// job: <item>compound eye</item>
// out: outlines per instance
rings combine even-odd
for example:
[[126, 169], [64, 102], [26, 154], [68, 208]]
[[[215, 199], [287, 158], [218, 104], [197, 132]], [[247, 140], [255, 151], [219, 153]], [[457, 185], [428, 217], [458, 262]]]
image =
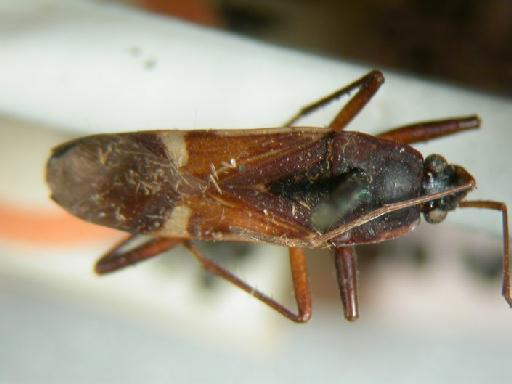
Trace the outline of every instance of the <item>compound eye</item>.
[[434, 174], [439, 174], [444, 171], [445, 167], [446, 167], [447, 163], [446, 159], [442, 156], [437, 154], [432, 154], [427, 157], [424, 162], [426, 170], [431, 172]]
[[447, 215], [447, 211], [443, 209], [437, 208], [435, 208], [429, 211], [425, 212], [424, 213], [424, 217], [427, 222], [431, 224], [436, 224], [441, 222], [445, 219]]

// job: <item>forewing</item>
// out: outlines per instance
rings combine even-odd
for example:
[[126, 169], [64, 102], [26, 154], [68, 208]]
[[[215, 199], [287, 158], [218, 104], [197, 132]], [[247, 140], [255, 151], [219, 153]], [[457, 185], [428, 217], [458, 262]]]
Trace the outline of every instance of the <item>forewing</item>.
[[98, 135], [78, 139], [55, 148], [47, 165], [47, 179], [54, 200], [73, 214], [91, 222], [135, 233], [160, 232], [174, 236], [199, 237], [207, 233], [214, 233], [218, 236], [251, 233], [267, 236], [299, 236], [308, 229], [303, 223], [304, 212], [263, 191], [257, 192], [261, 184], [305, 168], [317, 161], [325, 147], [321, 140], [325, 135], [324, 130], [287, 128], [240, 131], [151, 131], [135, 133]]
[[53, 200], [73, 214], [87, 221], [135, 233], [156, 231], [165, 223], [169, 212], [181, 199], [183, 195], [196, 193], [201, 187], [201, 182], [188, 175], [182, 174], [175, 159], [169, 155], [166, 147], [155, 133], [131, 133], [129, 134], [96, 135], [75, 140], [55, 148], [47, 164], [47, 181], [50, 187]]
[[174, 130], [160, 133], [163, 142], [167, 142], [168, 151], [175, 153], [174, 157], [179, 160], [181, 172], [201, 181], [207, 187], [199, 193], [182, 196], [182, 202], [170, 216], [160, 233], [175, 236], [187, 236], [203, 239], [266, 240], [285, 244], [292, 239], [299, 239], [311, 233], [307, 208], [266, 191], [266, 185], [274, 180], [290, 175], [303, 172], [314, 164], [324, 160], [327, 153], [326, 132], [321, 129], [295, 129], [286, 128], [237, 131], [189, 131], [184, 134], [182, 143], [178, 147]]
[[[253, 184], [266, 183], [305, 168], [314, 163], [319, 161], [318, 151], [325, 150], [321, 143], [321, 139], [325, 137], [327, 131], [323, 129], [309, 128], [284, 128], [282, 129], [224, 130], [206, 130], [190, 131], [186, 133], [185, 140], [187, 159], [181, 163], [182, 170], [194, 176], [207, 181], [214, 177], [218, 183], [241, 184]], [[173, 132], [169, 132], [168, 136], [169, 140], [163, 140], [173, 142]]]

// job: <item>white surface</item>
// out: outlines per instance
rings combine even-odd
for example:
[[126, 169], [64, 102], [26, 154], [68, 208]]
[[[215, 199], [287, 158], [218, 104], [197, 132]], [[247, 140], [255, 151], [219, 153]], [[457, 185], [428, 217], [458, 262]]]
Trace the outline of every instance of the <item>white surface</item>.
[[[0, 319], [0, 382], [7, 383], [151, 383], [345, 383], [461, 383], [465, 384], [509, 383], [512, 377], [510, 370], [510, 346], [512, 338], [506, 327], [492, 327], [480, 319], [468, 320], [472, 327], [461, 327], [452, 324], [439, 327], [429, 326], [429, 318], [444, 318], [443, 311], [438, 309], [425, 317], [423, 328], [414, 322], [403, 324], [401, 313], [394, 313], [395, 322], [383, 323], [376, 313], [367, 313], [356, 323], [350, 324], [342, 320], [341, 308], [320, 308], [315, 302], [315, 312], [310, 324], [299, 326], [282, 320], [279, 335], [265, 334], [260, 343], [268, 342], [263, 349], [245, 348], [234, 348], [232, 344], [217, 342], [223, 338], [232, 338], [230, 330], [214, 327], [205, 317], [203, 332], [196, 334], [184, 334], [175, 328], [151, 325], [137, 317], [123, 316], [123, 312], [114, 307], [107, 308], [96, 301], [78, 300], [70, 293], [26, 279], [15, 278], [0, 271], [0, 301], [2, 308]], [[247, 326], [246, 333], [258, 334], [261, 329]], [[204, 336], [205, 331], [214, 334], [216, 342]]]

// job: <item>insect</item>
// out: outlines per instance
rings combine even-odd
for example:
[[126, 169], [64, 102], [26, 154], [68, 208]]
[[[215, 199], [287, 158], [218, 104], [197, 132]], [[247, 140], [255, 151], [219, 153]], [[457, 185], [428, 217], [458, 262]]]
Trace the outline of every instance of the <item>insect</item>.
[[[385, 78], [380, 71], [372, 71], [356, 81], [302, 108], [280, 128], [244, 130], [172, 130], [96, 135], [77, 139], [55, 147], [47, 164], [47, 179], [53, 200], [73, 214], [87, 221], [129, 232], [130, 236], [115, 246], [99, 259], [95, 267], [97, 273], [106, 274], [155, 256], [177, 245], [185, 246], [206, 270], [232, 283], [294, 322], [306, 322], [311, 317], [312, 307], [304, 249], [321, 247], [333, 249], [335, 267], [345, 316], [349, 320], [358, 319], [358, 270], [354, 245], [381, 242], [402, 236], [416, 228], [421, 212], [428, 223], [439, 223], [455, 208], [481, 208], [501, 211], [503, 227], [503, 271], [502, 294], [511, 307], [507, 208], [504, 203], [489, 201], [467, 201], [466, 196], [475, 186], [475, 180], [463, 167], [450, 164], [440, 155], [431, 155], [424, 159], [410, 144], [477, 128], [481, 122], [477, 115], [409, 124], [374, 136], [343, 130], [379, 89]], [[292, 311], [274, 299], [251, 286], [201, 253], [190, 240], [267, 242], [288, 247], [297, 311]], [[351, 96], [326, 128], [294, 126], [299, 119], [343, 95]], [[150, 239], [133, 246], [140, 235], [150, 235]]]

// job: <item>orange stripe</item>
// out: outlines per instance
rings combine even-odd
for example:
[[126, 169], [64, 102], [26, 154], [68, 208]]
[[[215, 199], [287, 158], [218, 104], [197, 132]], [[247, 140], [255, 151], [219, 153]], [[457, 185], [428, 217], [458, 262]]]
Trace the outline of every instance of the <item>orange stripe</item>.
[[122, 232], [88, 223], [74, 217], [57, 207], [51, 211], [38, 208], [31, 209], [10, 204], [0, 203], [0, 238], [10, 241], [20, 242], [32, 246], [78, 246], [87, 244], [91, 242], [99, 242], [122, 237]]

